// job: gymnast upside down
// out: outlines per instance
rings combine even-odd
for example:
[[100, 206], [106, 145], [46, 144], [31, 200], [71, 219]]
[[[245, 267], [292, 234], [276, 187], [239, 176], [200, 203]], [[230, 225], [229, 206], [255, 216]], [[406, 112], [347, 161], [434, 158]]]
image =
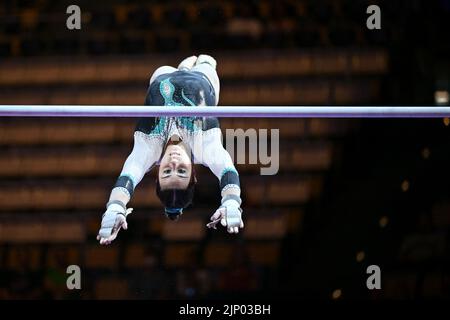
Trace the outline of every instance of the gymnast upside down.
[[[213, 117], [158, 117], [139, 119], [134, 132], [134, 145], [112, 190], [102, 218], [101, 225], [97, 238], [102, 245], [108, 245], [116, 238], [120, 229], [128, 229], [126, 217], [134, 209], [126, 207], [135, 189], [146, 173], [150, 171], [154, 165], [159, 165], [156, 183], [156, 192], [164, 207], [164, 213], [170, 220], [177, 220], [183, 212], [192, 202], [196, 180], [194, 169], [194, 163], [207, 166], [219, 180], [221, 191], [221, 204], [212, 216], [206, 227], [215, 229], [218, 223], [227, 228], [228, 233], [238, 233], [239, 228], [243, 228], [239, 176], [230, 156], [222, 144], [221, 133], [218, 119]], [[216, 59], [207, 55], [187, 57], [177, 67], [163, 66], [157, 69], [151, 77], [144, 105], [158, 105], [187, 107], [204, 106], [218, 106], [220, 85], [216, 69]]]

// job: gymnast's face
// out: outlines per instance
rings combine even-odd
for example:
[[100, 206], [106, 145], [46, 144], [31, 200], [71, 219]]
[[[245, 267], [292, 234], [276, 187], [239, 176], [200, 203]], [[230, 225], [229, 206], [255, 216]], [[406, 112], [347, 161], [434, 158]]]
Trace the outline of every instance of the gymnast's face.
[[166, 149], [163, 157], [161, 160], [158, 175], [161, 190], [172, 189], [186, 189], [188, 186], [191, 178], [192, 170], [192, 165], [190, 157], [187, 153], [183, 145], [179, 143], [180, 144], [169, 144]]

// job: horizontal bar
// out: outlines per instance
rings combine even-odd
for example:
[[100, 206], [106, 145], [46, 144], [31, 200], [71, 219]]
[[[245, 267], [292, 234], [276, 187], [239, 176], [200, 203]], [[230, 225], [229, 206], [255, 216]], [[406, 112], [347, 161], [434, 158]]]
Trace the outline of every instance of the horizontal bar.
[[227, 117], [248, 117], [253, 118], [257, 117], [274, 118], [438, 118], [450, 116], [450, 107], [422, 106], [403, 106], [399, 107], [389, 106], [277, 106], [221, 106], [217, 107], [199, 106], [195, 107], [163, 106], [110, 106], [80, 105], [0, 105], [0, 116], [7, 117], [142, 117], [167, 116], [171, 117], [192, 116]]

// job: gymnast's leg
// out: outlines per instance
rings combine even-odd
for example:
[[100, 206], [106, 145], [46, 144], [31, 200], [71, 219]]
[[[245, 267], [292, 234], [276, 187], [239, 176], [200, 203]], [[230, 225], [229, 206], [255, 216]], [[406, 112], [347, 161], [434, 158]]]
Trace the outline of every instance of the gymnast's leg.
[[212, 85], [214, 89], [216, 99], [215, 103], [217, 107], [219, 101], [220, 87], [220, 83], [218, 75], [216, 69], [217, 64], [216, 60], [212, 57], [208, 55], [200, 55], [197, 59], [196, 64], [192, 67], [191, 71], [196, 71], [204, 74], [205, 77], [209, 80]]
[[177, 68], [175, 68], [171, 66], [162, 66], [156, 69], [154, 73], [152, 75], [150, 79], [149, 84], [151, 84], [159, 75], [171, 73], [180, 70], [190, 70], [194, 65], [197, 60], [197, 56], [190, 56], [181, 61]]
[[158, 68], [157, 68], [152, 75], [149, 82], [149, 85], [151, 85], [154, 80], [159, 76], [163, 74], [173, 73], [174, 72], [179, 70], [171, 66], [162, 66]]

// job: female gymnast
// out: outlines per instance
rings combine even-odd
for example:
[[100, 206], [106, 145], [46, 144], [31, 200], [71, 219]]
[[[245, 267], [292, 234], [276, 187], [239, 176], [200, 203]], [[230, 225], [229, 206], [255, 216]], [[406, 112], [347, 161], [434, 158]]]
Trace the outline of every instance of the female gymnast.
[[[97, 238], [102, 245], [108, 245], [116, 238], [121, 228], [126, 230], [128, 226], [126, 218], [133, 208], [127, 208], [127, 204], [130, 200], [136, 187], [154, 165], [159, 165], [156, 183], [156, 193], [163, 205], [165, 214], [170, 220], [177, 220], [192, 201], [197, 180], [195, 175], [194, 164], [201, 164], [207, 166], [219, 180], [221, 192], [221, 205], [212, 216], [206, 227], [215, 229], [219, 222], [231, 233], [238, 233], [239, 228], [243, 228], [239, 175], [228, 152], [223, 148], [218, 118], [209, 117], [156, 117], [156, 118], [140, 118], [134, 132], [134, 145], [112, 190], [102, 218], [101, 225]], [[216, 60], [209, 55], [190, 56], [181, 62], [177, 69], [170, 66], [163, 66], [157, 69], [151, 77], [145, 101], [145, 105], [158, 105], [187, 107], [204, 106], [218, 106], [220, 85], [216, 69]]]

